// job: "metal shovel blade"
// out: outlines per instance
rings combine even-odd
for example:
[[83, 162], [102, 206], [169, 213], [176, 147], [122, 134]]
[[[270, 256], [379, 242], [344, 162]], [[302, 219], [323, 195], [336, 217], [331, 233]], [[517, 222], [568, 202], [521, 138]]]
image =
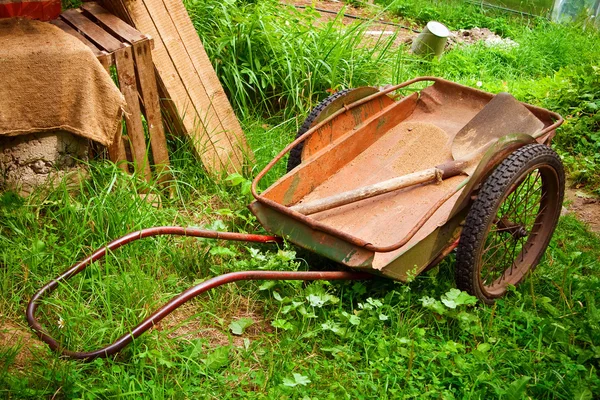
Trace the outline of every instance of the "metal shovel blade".
[[508, 93], [499, 93], [455, 135], [452, 145], [452, 153], [454, 160], [466, 161], [469, 166], [464, 170], [470, 175], [483, 155], [486, 149], [500, 138], [511, 133], [524, 133], [532, 136], [537, 132], [544, 128], [544, 124], [521, 103]]
[[305, 203], [299, 203], [291, 207], [295, 211], [308, 215], [327, 210], [411, 186], [429, 183], [461, 174], [473, 175], [486, 150], [504, 136], [514, 133], [520, 133], [532, 136], [543, 128], [544, 124], [522, 104], [511, 95], [507, 93], [499, 93], [457, 133], [452, 143], [452, 151], [453, 161], [424, 170], [392, 179]]

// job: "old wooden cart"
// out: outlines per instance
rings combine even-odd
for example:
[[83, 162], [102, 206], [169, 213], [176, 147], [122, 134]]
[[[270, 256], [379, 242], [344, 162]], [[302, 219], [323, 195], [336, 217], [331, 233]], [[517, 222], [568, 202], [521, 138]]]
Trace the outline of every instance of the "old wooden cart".
[[[368, 87], [339, 92], [323, 102], [309, 115], [296, 140], [284, 149], [253, 181], [252, 192], [256, 200], [249, 207], [271, 236], [208, 231], [194, 228], [158, 227], [135, 232], [108, 244], [43, 287], [30, 301], [26, 312], [30, 325], [53, 349], [71, 357], [89, 359], [114, 354], [185, 302], [205, 291], [232, 281], [270, 279], [366, 279], [378, 275], [404, 281], [437, 264], [456, 247], [456, 285], [488, 304], [505, 293], [509, 284], [517, 285], [539, 261], [549, 242], [560, 214], [564, 189], [564, 172], [559, 157], [548, 146], [562, 120], [558, 114], [519, 102], [507, 93], [494, 95], [434, 77], [422, 77], [382, 90]], [[277, 242], [283, 239], [342, 264], [352, 271], [249, 271], [226, 274], [208, 280], [182, 293], [112, 344], [96, 351], [78, 352], [65, 349], [45, 331], [34, 315], [41, 298], [112, 250], [139, 239], [158, 235], [181, 235], [220, 239], [260, 242]], [[266, 175], [289, 152], [288, 173], [259, 194], [260, 183]], [[417, 84], [421, 88], [397, 100], [390, 94]]]

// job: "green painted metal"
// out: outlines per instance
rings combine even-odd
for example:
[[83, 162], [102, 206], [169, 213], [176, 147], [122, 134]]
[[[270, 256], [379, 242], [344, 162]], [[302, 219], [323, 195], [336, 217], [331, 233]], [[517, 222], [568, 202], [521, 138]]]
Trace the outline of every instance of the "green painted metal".
[[405, 251], [379, 271], [381, 275], [404, 282], [406, 282], [413, 278], [432, 265], [436, 258], [454, 242], [458, 239], [462, 230], [462, 224], [469, 209], [465, 208], [442, 226], [435, 230], [425, 238], [417, 243], [413, 246]]
[[371, 268], [374, 256], [373, 252], [352, 244], [329, 234], [313, 229], [301, 222], [262, 204], [256, 201], [249, 205], [250, 209], [267, 231], [282, 237], [299, 246], [332, 260], [354, 268]]

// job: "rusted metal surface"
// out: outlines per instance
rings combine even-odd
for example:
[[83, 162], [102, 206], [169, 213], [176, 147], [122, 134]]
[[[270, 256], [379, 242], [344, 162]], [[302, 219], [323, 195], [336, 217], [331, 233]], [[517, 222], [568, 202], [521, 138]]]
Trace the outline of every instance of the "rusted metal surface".
[[462, 224], [468, 210], [465, 209], [450, 219], [444, 225], [434, 228], [432, 232], [426, 235], [423, 233], [431, 231], [426, 229], [418, 233], [418, 236], [412, 239], [410, 245], [396, 251], [387, 253], [376, 253], [376, 258], [373, 267], [373, 269], [382, 275], [403, 282], [407, 282], [420, 274], [424, 271], [433, 267], [443, 260], [458, 244], [458, 240], [462, 230]]
[[277, 211], [258, 202], [254, 202], [249, 207], [267, 231], [283, 236], [287, 240], [312, 252], [319, 254], [348, 266], [360, 268], [370, 268], [374, 258], [374, 253], [364, 248], [364, 246], [358, 246], [343, 239], [329, 234], [305, 224], [298, 224], [296, 220], [286, 215], [278, 214]]
[[131, 233], [113, 241], [98, 250], [44, 286], [33, 296], [28, 305], [26, 315], [30, 326], [42, 340], [48, 344], [52, 350], [71, 358], [90, 360], [100, 357], [107, 357], [116, 353], [132, 342], [136, 338], [154, 326], [169, 314], [186, 302], [209, 290], [228, 283], [245, 280], [365, 280], [373, 278], [372, 274], [358, 272], [336, 271], [251, 271], [235, 272], [222, 275], [209, 279], [183, 292], [156, 311], [110, 345], [91, 351], [75, 351], [66, 349], [54, 338], [44, 331], [43, 327], [35, 316], [40, 300], [55, 290], [63, 282], [77, 275], [109, 252], [134, 241], [149, 237], [165, 235], [174, 235], [240, 241], [264, 243], [279, 243], [281, 239], [273, 236], [269, 236], [211, 231], [194, 228], [172, 227], [155, 227]]
[[457, 200], [453, 208], [452, 214], [456, 213], [460, 210], [467, 206], [470, 201], [471, 194], [492, 172], [507, 156], [519, 148], [537, 141], [530, 136], [525, 134], [510, 134], [502, 138], [488, 149], [467, 183], [465, 188], [460, 196]]
[[[302, 155], [301, 159], [307, 159], [314, 154], [335, 140], [342, 134], [346, 132], [343, 126], [346, 125], [350, 130], [354, 127], [353, 123], [354, 115], [360, 114], [371, 115], [379, 111], [394, 102], [385, 96], [380, 98], [380, 101], [368, 103], [360, 107], [357, 107], [351, 115], [342, 114], [336, 121], [336, 130], [328, 129], [334, 125], [327, 125], [312, 135], [309, 139], [302, 143]], [[351, 90], [343, 96], [330, 103], [319, 115], [313, 122], [313, 126], [327, 118], [335, 112], [361, 99], [379, 92], [375, 87], [362, 87]]]
[[507, 93], [500, 93], [495, 96], [457, 133], [452, 142], [452, 154], [455, 160], [466, 160], [472, 158], [474, 153], [480, 155], [492, 144], [505, 135], [518, 132], [533, 135], [540, 131], [544, 128], [544, 124], [523, 105], [511, 95]]
[[[453, 159], [451, 150], [454, 137], [493, 99], [494, 95], [437, 78], [423, 76], [364, 98], [337, 111], [316, 125], [282, 151], [255, 179], [252, 186], [253, 195], [261, 206], [252, 206], [256, 210], [262, 210], [257, 217], [268, 229], [278, 225], [278, 221], [285, 216], [286, 227], [276, 231], [300, 246], [315, 250], [314, 232], [319, 232], [326, 241], [317, 243], [322, 249], [345, 242], [358, 252], [361, 248], [375, 253], [372, 267], [386, 275], [385, 262], [394, 262], [398, 269], [393, 275], [404, 276], [413, 265], [396, 260], [457, 215], [467, 206], [470, 193], [477, 188], [476, 182], [494, 168], [496, 155], [500, 160], [526, 142], [520, 139], [493, 149], [499, 153], [491, 156], [485, 152], [480, 164], [475, 163], [467, 172], [469, 177], [454, 176], [436, 185], [411, 187], [307, 216], [294, 211], [290, 207], [299, 203], [313, 201], [442, 164], [449, 170], [446, 177], [465, 171], [464, 165]], [[302, 164], [282, 178], [259, 196], [257, 186], [264, 176], [294, 145], [315, 135], [327, 138], [334, 132], [336, 137], [302, 159]], [[517, 107], [525, 108], [539, 119], [536, 129], [530, 129], [529, 140], [547, 141], [563, 120], [558, 114], [522, 103], [516, 103]], [[386, 94], [418, 82], [433, 82], [434, 84], [394, 104]], [[388, 105], [371, 115], [362, 113], [351, 114], [354, 108], [367, 109], [382, 97]], [[431, 262], [449, 243], [437, 243], [434, 247], [422, 250], [429, 252], [427, 262]], [[354, 266], [346, 257], [341, 259], [330, 252], [316, 250], [320, 254], [349, 266]], [[313, 234], [298, 235], [297, 225], [308, 227]], [[524, 111], [520, 113], [532, 121], [529, 113]], [[499, 129], [495, 137], [500, 137], [503, 131]], [[364, 257], [359, 267], [364, 268]], [[492, 114], [501, 113], [501, 107]], [[346, 123], [337, 125], [343, 118]], [[502, 103], [502, 97], [495, 102]]]
[[[341, 126], [324, 125], [323, 130], [337, 132], [344, 128], [346, 133], [351, 131], [352, 135], [344, 135], [311, 157], [264, 192], [262, 196], [267, 199], [273, 200], [286, 206], [297, 202], [350, 162], [359, 154], [375, 142], [386, 132], [385, 128], [400, 122], [411, 114], [416, 104], [416, 98], [410, 98], [398, 103], [393, 102], [386, 107], [375, 113], [362, 113], [352, 116], [346, 114]], [[373, 106], [372, 110], [380, 108]]]

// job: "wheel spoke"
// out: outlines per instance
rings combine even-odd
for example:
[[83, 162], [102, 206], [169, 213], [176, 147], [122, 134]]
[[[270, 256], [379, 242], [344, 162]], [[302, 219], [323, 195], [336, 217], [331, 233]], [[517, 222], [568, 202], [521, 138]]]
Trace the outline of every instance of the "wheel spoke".
[[538, 168], [523, 178], [514, 188], [499, 207], [492, 225], [489, 231], [485, 247], [483, 251], [481, 271], [483, 285], [491, 287], [503, 284], [508, 281], [516, 283], [520, 279], [519, 275], [513, 276], [521, 273], [519, 265], [524, 262], [528, 252], [536, 242], [532, 238], [537, 236], [536, 227], [542, 223], [537, 221], [539, 215], [543, 215], [546, 209], [544, 188], [542, 174]]
[[[542, 144], [531, 144], [517, 150], [504, 160], [486, 180], [479, 192], [472, 208], [469, 212], [465, 226], [461, 235], [461, 245], [457, 257], [457, 283], [460, 288], [471, 292], [483, 301], [489, 304], [506, 292], [508, 283], [517, 285], [535, 265], [546, 248], [548, 240], [555, 226], [564, 186], [564, 172], [558, 155]], [[472, 289], [473, 282], [477, 282], [478, 290]]]

